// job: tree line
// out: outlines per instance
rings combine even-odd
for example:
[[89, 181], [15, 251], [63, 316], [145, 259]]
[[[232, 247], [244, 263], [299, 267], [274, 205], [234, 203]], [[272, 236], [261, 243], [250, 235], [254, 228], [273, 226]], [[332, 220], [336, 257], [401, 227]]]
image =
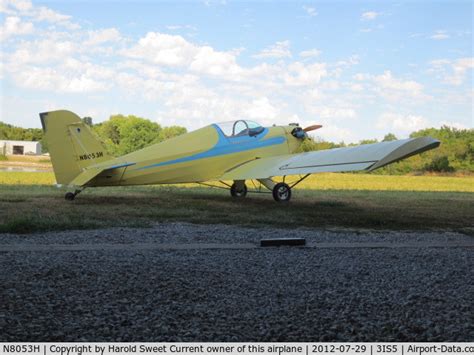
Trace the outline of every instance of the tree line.
[[[429, 128], [416, 131], [410, 134], [410, 138], [429, 136], [438, 140], [442, 143], [438, 148], [409, 158], [374, 171], [379, 174], [403, 174], [419, 172], [447, 172], [474, 173], [474, 129], [459, 129], [447, 126], [443, 126], [440, 128]], [[377, 143], [378, 139], [370, 139], [362, 140], [357, 143], [349, 144], [328, 142], [317, 138], [315, 139], [307, 139], [301, 146], [301, 151], [309, 151], [367, 144]], [[390, 141], [399, 139], [393, 133], [389, 133], [380, 141]]]
[[[440, 128], [430, 128], [416, 131], [410, 134], [412, 138], [416, 137], [429, 136], [441, 141], [441, 146], [437, 149], [429, 151], [375, 171], [380, 174], [403, 174], [419, 172], [451, 172], [474, 173], [474, 129], [457, 129], [452, 127], [444, 126]], [[117, 113], [105, 121], [94, 125], [92, 118], [86, 116], [82, 119], [84, 123], [88, 124], [103, 143], [110, 154], [116, 156], [126, 154], [145, 147], [188, 132], [185, 127], [177, 126], [163, 127], [159, 124], [148, 119], [132, 115], [125, 116]], [[44, 153], [49, 150], [41, 129], [33, 128], [22, 128], [0, 122], [0, 140], [20, 140], [41, 141]], [[305, 140], [300, 148], [301, 151], [309, 151], [375, 143], [379, 141], [375, 139], [362, 140], [356, 144], [335, 143], [316, 138]], [[388, 133], [381, 141], [388, 141], [398, 139], [393, 133]]]
[[[83, 122], [91, 127], [92, 130], [104, 144], [109, 154], [118, 156], [126, 154], [145, 147], [182, 134], [187, 132], [186, 128], [178, 126], [173, 126], [163, 127], [159, 124], [148, 119], [130, 115], [127, 116], [118, 114], [112, 116], [106, 121], [94, 125], [92, 117], [86, 117], [82, 118]], [[0, 140], [13, 140], [36, 141], [41, 142], [43, 153], [48, 153], [48, 145], [46, 140], [43, 135], [43, 130], [36, 128], [23, 128], [4, 123], [0, 121]]]

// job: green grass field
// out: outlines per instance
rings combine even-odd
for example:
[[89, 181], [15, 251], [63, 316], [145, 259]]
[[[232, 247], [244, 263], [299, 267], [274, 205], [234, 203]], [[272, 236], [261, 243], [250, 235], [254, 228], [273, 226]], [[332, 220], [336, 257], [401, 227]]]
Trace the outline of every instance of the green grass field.
[[299, 227], [373, 229], [399, 229], [422, 230], [445, 229], [460, 231], [472, 235], [474, 228], [474, 179], [470, 177], [392, 176], [349, 174], [326, 174], [314, 175], [295, 189], [291, 203], [285, 204], [276, 204], [270, 194], [250, 194], [243, 200], [233, 200], [228, 191], [187, 185], [183, 187], [173, 186], [120, 187], [87, 189], [72, 202], [65, 201], [63, 197], [66, 190], [51, 185], [54, 181], [52, 173], [22, 173], [0, 172], [0, 232], [29, 233], [39, 231], [98, 228], [112, 226], [135, 226], [146, 227], [158, 222], [177, 221], [212, 224], [219, 223], [261, 227], [268, 226], [287, 228]]
[[[474, 192], [474, 176], [464, 177], [426, 176], [399, 176], [364, 174], [344, 174], [324, 173], [311, 176], [300, 184], [297, 189], [326, 190], [362, 190], [393, 191], [433, 191], [466, 192]], [[51, 172], [39, 172], [35, 173], [25, 172], [0, 172], [0, 185], [51, 185], [55, 184], [54, 174]], [[196, 187], [195, 183], [194, 184], [180, 185], [186, 187]], [[296, 180], [298, 177], [289, 177], [288, 181]]]

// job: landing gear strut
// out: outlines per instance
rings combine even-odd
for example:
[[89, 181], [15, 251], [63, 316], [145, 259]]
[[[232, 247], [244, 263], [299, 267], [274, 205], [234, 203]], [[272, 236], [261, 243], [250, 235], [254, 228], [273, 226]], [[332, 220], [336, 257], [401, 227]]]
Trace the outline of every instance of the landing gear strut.
[[279, 183], [277, 183], [273, 188], [272, 192], [274, 200], [278, 202], [287, 202], [290, 200], [291, 196], [291, 189], [289, 185], [283, 182]]
[[[270, 178], [256, 179], [261, 185], [257, 187], [253, 179], [248, 180], [253, 184], [253, 188], [248, 190], [244, 180], [234, 180], [232, 186], [224, 181], [219, 182], [226, 187], [207, 184], [202, 182], [198, 182], [199, 184], [212, 187], [226, 189], [230, 189], [230, 193], [233, 198], [240, 199], [246, 196], [248, 192], [257, 193], [271, 193], [275, 201], [284, 203], [290, 201], [292, 194], [292, 189], [301, 182], [311, 175], [307, 174], [303, 176], [299, 176], [299, 179], [289, 184], [285, 183], [286, 176], [283, 176], [283, 182], [276, 183]], [[261, 191], [262, 186], [270, 191]]]
[[78, 189], [73, 192], [67, 192], [65, 195], [65, 199], [68, 201], [73, 201], [75, 199], [76, 195], [78, 195], [81, 191], [82, 193], [82, 190], [78, 190]]
[[230, 189], [231, 196], [235, 198], [242, 198], [246, 196], [248, 191], [247, 186], [246, 186], [244, 181], [240, 181], [240, 180], [234, 182]]

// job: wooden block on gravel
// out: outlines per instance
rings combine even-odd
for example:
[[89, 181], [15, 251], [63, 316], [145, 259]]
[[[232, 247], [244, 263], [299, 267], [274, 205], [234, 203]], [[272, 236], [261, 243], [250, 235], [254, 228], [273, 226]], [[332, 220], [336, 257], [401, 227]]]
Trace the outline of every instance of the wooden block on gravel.
[[261, 240], [260, 245], [261, 247], [276, 246], [302, 246], [306, 245], [306, 239], [302, 238], [279, 238], [275, 239], [265, 239]]

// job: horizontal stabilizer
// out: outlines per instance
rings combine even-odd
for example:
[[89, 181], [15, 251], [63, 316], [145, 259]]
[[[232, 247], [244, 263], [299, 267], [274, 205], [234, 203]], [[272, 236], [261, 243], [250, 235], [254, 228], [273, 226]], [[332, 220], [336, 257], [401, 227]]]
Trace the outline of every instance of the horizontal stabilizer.
[[86, 169], [81, 173], [77, 176], [75, 178], [69, 185], [76, 186], [84, 186], [97, 176], [103, 172], [126, 167], [136, 164], [134, 163], [113, 163], [109, 162], [108, 164], [99, 164]]
[[74, 186], [83, 186], [87, 184], [87, 183], [98, 175], [104, 170], [101, 169], [88, 169], [81, 173], [72, 180], [69, 185]]

